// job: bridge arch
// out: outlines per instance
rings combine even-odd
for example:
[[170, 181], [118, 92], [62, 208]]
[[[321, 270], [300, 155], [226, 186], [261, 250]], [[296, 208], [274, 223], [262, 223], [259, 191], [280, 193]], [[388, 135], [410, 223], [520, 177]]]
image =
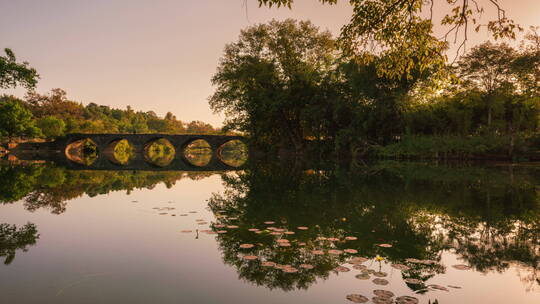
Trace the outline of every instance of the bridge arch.
[[228, 166], [235, 167], [241, 167], [247, 160], [248, 154], [248, 150], [247, 146], [244, 141], [237, 138], [233, 139], [230, 139], [219, 146], [215, 153], [218, 159], [223, 163]]
[[174, 139], [166, 136], [158, 136], [146, 139], [143, 148], [144, 160], [151, 165], [159, 167], [167, 167], [173, 162], [176, 157], [177, 149], [174, 144]]

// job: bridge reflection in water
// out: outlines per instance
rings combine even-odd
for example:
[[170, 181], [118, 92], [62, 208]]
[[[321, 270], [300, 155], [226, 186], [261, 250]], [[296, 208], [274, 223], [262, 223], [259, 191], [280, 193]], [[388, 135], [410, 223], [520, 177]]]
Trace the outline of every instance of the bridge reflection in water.
[[[70, 169], [77, 170], [141, 170], [164, 171], [176, 170], [183, 171], [212, 171], [235, 170], [241, 169], [242, 165], [234, 166], [223, 160], [222, 151], [224, 145], [233, 141], [241, 141], [245, 146], [245, 138], [240, 136], [212, 135], [191, 135], [149, 134], [70, 134], [53, 142], [43, 143], [34, 143], [21, 145], [20, 150], [24, 151], [25, 156], [39, 154], [41, 158], [45, 158]], [[153, 144], [160, 141], [167, 141], [174, 149], [175, 155], [171, 162], [163, 166], [157, 165], [146, 158], [147, 149]], [[205, 165], [196, 165], [186, 157], [185, 151], [190, 144], [201, 140], [207, 143], [211, 152], [211, 157]], [[76, 161], [68, 151], [72, 144], [89, 140], [95, 145], [97, 156], [93, 161], [86, 163]], [[127, 141], [131, 147], [133, 154], [129, 161], [121, 164], [115, 157], [115, 147], [122, 141]], [[24, 156], [17, 155], [18, 158], [24, 159]]]

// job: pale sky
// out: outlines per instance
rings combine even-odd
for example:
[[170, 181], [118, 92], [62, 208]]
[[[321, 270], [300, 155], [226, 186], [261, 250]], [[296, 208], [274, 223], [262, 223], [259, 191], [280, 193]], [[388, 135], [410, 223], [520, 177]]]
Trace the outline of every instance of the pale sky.
[[[259, 8], [256, 0], [0, 0], [0, 48], [12, 48], [19, 60], [28, 61], [39, 73], [41, 77], [37, 89], [42, 94], [53, 88], [61, 88], [67, 91], [69, 98], [86, 104], [90, 102], [121, 108], [131, 105], [134, 109], [146, 111], [152, 110], [162, 116], [169, 110], [183, 121], [201, 120], [220, 127], [224, 117], [213, 114], [208, 105], [207, 99], [213, 91], [210, 81], [226, 43], [236, 41], [241, 29], [253, 24], [284, 18], [309, 19], [323, 29], [328, 29], [337, 35], [341, 26], [348, 22], [352, 11], [347, 1], [340, 1], [339, 6], [322, 6], [315, 0], [296, 0], [293, 9]], [[507, 9], [509, 15], [524, 26], [540, 25], [540, 0], [499, 0]], [[488, 39], [486, 33], [471, 36], [469, 45]], [[24, 91], [19, 89], [1, 92], [24, 96]]]

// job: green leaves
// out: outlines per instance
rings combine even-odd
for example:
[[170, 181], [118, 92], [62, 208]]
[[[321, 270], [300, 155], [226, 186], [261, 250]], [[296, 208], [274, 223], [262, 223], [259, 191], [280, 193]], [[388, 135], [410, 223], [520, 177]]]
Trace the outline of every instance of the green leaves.
[[21, 85], [27, 89], [32, 89], [36, 86], [39, 76], [34, 68], [31, 68], [27, 62], [18, 63], [14, 54], [11, 49], [4, 49], [6, 56], [0, 56], [0, 89], [5, 89], [17, 87], [17, 85]]

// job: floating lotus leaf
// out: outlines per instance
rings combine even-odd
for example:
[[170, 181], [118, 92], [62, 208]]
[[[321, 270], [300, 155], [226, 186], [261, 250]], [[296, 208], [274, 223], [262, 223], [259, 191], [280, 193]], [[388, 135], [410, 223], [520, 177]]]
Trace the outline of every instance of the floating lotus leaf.
[[397, 297], [395, 301], [396, 301], [396, 304], [418, 304], [419, 302], [419, 300], [417, 298], [409, 296], [399, 296], [401, 297]]
[[433, 289], [447, 291], [447, 292], [449, 291], [446, 287], [439, 285], [435, 284], [432, 284], [428, 285], [428, 287]]
[[307, 244], [304, 242], [300, 242], [299, 241], [298, 246], [304, 246]]
[[368, 261], [368, 259], [363, 257], [353, 257], [355, 258], [351, 258], [348, 262], [348, 263], [353, 264], [358, 264], [363, 263], [367, 261]]
[[367, 266], [359, 264], [355, 264], [354, 266], [353, 264], [353, 268], [357, 270], [366, 270], [367, 268]]
[[289, 235], [293, 235], [296, 233], [292, 231], [287, 231], [285, 232], [284, 233], [284, 234]]
[[370, 275], [366, 273], [361, 273], [363, 274], [359, 274], [354, 277], [360, 280], [366, 280], [370, 279]]
[[241, 257], [246, 260], [256, 260], [259, 258], [256, 256], [251, 255], [248, 255]]
[[377, 296], [372, 298], [372, 302], [375, 304], [392, 304], [393, 302], [394, 301], [390, 298], [380, 297]]
[[349, 268], [342, 266], [336, 266], [338, 267], [334, 268], [335, 271], [340, 272], [349, 272], [350, 270]]
[[327, 238], [326, 240], [334, 242], [335, 241], [339, 241], [339, 239], [337, 238]]
[[264, 224], [271, 225], [271, 224], [275, 224], [275, 222], [273, 221], [265, 221]]
[[260, 230], [255, 228], [251, 228], [247, 230], [253, 232], [255, 232]]
[[282, 235], [282, 233], [278, 232], [272, 232], [269, 234], [274, 235]]
[[387, 273], [385, 272], [374, 272], [373, 275], [377, 277], [386, 277], [387, 275]]
[[410, 270], [410, 267], [407, 266], [402, 264], [392, 264], [391, 267], [392, 267], [399, 270], [404, 271]]
[[169, 213], [164, 212], [163, 213], [159, 213], [159, 215], [167, 215]]
[[327, 251], [329, 252], [327, 253], [334, 255], [339, 255], [343, 253], [343, 251], [342, 250], [332, 249]]
[[240, 227], [236, 225], [227, 225], [229, 226], [225, 226], [229, 229], [236, 229]]
[[194, 231], [190, 230], [183, 230], [180, 232], [185, 233], [190, 233]]
[[217, 234], [223, 234], [228, 232], [225, 230], [219, 230], [215, 232], [219, 233]]
[[372, 282], [377, 285], [385, 285], [389, 284], [389, 281], [385, 280], [387, 279], [375, 278]]
[[291, 247], [291, 244], [289, 243], [278, 243], [278, 246], [283, 247]]
[[191, 214], [197, 213], [197, 211], [189, 211], [189, 213], [193, 213]]
[[449, 287], [455, 289], [460, 289], [463, 287], [452, 285], [446, 285]]
[[287, 243], [291, 242], [287, 239], [279, 239], [275, 241], [278, 243]]
[[312, 254], [317, 255], [324, 255], [324, 251], [320, 250], [314, 250], [313, 249]]
[[357, 240], [358, 238], [354, 236], [347, 236], [346, 235], [345, 240], [350, 241]]
[[376, 296], [384, 298], [390, 298], [394, 296], [394, 293], [390, 291], [386, 290], [382, 290], [378, 289], [379, 290], [374, 290], [373, 292]]
[[422, 264], [422, 261], [418, 259], [414, 258], [407, 258], [406, 261], [410, 263], [421, 264]]
[[358, 253], [359, 252], [355, 249], [344, 249], [343, 251], [347, 253], [354, 254]]
[[310, 228], [303, 226], [301, 226], [296, 228], [299, 230], [307, 230]]
[[380, 244], [377, 246], [385, 248], [389, 248], [394, 247], [390, 244]]
[[314, 267], [313, 265], [309, 264], [303, 264], [299, 265], [300, 268], [309, 269], [313, 269]]
[[298, 269], [297, 269], [293, 267], [285, 267], [287, 268], [283, 268], [283, 271], [287, 273], [294, 273], [298, 272]]
[[422, 280], [412, 278], [411, 278], [404, 279], [405, 282], [409, 284], [420, 285], [424, 283]]
[[369, 301], [370, 300], [366, 297], [358, 294], [351, 294], [346, 296], [346, 299], [354, 303], [365, 303]]
[[252, 244], [242, 244], [238, 247], [245, 249], [253, 248], [255, 246]]
[[471, 269], [471, 267], [466, 265], [460, 264], [456, 265], [453, 265], [452, 267], [458, 270], [467, 270]]
[[275, 267], [276, 263], [268, 261], [264, 261], [266, 262], [262, 262], [261, 265], [261, 266], [266, 267]]

